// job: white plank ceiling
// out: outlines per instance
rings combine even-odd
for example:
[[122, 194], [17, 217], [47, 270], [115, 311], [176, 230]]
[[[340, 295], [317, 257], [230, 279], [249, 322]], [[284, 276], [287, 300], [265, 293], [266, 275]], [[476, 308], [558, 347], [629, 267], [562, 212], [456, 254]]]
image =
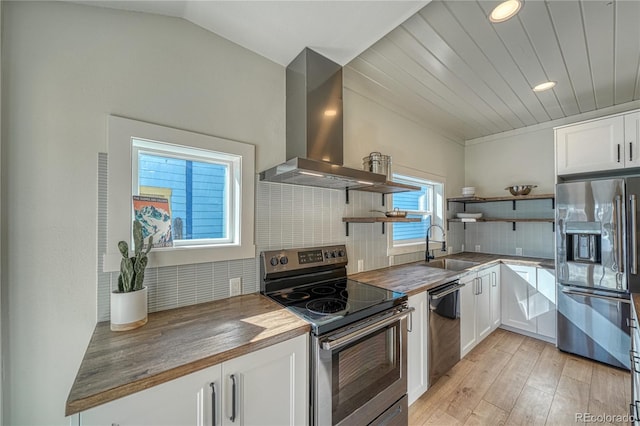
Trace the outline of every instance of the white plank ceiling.
[[[347, 76], [354, 72], [367, 78], [364, 84], [361, 79], [347, 78], [347, 86], [352, 85], [356, 91], [363, 83], [379, 102], [395, 110], [400, 108], [415, 119], [460, 139], [467, 140], [562, 118], [640, 99], [640, 0], [598, 1], [573, 0], [551, 1], [526, 0], [517, 17], [502, 23], [493, 24], [486, 18], [498, 1], [474, 1], [433, 1], [361, 54], [347, 65]], [[556, 87], [549, 91], [534, 93], [532, 87], [547, 80], [557, 81]]]
[[[467, 140], [640, 100], [640, 0], [525, 0], [518, 16], [502, 23], [493, 24], [486, 18], [498, 1], [477, 0], [415, 1], [327, 1], [214, 1], [190, 0], [154, 1], [76, 0], [82, 3], [150, 12], [182, 17], [285, 66], [307, 45], [344, 66], [346, 88], [363, 91], [379, 102], [455, 139]], [[555, 89], [534, 94], [531, 87], [548, 80], [557, 81]]]

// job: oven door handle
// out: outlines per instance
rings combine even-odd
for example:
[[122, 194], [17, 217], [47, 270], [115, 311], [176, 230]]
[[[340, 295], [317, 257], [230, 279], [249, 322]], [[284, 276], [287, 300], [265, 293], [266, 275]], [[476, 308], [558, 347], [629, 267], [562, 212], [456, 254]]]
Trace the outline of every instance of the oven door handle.
[[321, 348], [326, 351], [331, 351], [351, 343], [363, 337], [373, 333], [393, 323], [405, 318], [416, 309], [412, 307], [410, 307], [396, 314], [395, 314], [390, 317], [375, 323], [368, 325], [353, 332], [335, 339], [329, 338], [321, 342]]
[[463, 284], [459, 284], [453, 287], [447, 289], [438, 293], [434, 293], [430, 294], [430, 298], [433, 300], [437, 300], [454, 292], [465, 286], [464, 282]]

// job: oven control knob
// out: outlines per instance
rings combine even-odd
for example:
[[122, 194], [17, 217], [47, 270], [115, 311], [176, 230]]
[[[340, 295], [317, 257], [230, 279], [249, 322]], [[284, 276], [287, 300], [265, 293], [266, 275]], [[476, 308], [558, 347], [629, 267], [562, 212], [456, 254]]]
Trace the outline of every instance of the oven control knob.
[[338, 256], [340, 257], [344, 257], [345, 255], [345, 254], [344, 250], [339, 250], [338, 252]]
[[331, 253], [331, 257], [333, 258], [337, 257], [337, 253], [336, 251], [332, 251]]
[[273, 267], [274, 266], [278, 265], [279, 262], [277, 256], [276, 258], [275, 256], [270, 259], [270, 263]]
[[288, 263], [288, 257], [286, 256], [282, 256], [280, 259], [280, 264], [285, 265]]
[[330, 252], [328, 251], [325, 252], [325, 257], [326, 259], [330, 258]]

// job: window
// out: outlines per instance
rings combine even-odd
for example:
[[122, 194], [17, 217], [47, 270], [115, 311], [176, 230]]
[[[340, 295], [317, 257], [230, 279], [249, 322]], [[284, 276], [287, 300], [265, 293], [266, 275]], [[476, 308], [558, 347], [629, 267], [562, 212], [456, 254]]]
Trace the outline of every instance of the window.
[[117, 249], [118, 240], [131, 241], [132, 223], [134, 216], [143, 217], [142, 208], [134, 208], [134, 196], [137, 203], [160, 201], [159, 206], [167, 209], [167, 214], [147, 217], [164, 221], [171, 232], [172, 239], [161, 247], [155, 247], [149, 254], [151, 266], [167, 266], [256, 257], [253, 243], [255, 166], [254, 146], [220, 138], [112, 116], [109, 121], [108, 178], [108, 220], [107, 251], [104, 264], [105, 272], [118, 270], [121, 257]]
[[132, 194], [137, 195], [164, 198], [169, 201], [169, 205], [173, 246], [210, 245], [231, 243], [236, 240], [235, 225], [235, 212], [239, 209], [233, 183], [237, 180], [240, 156], [194, 149], [133, 138], [132, 143], [132, 171]]
[[393, 181], [420, 187], [420, 191], [403, 192], [394, 194], [392, 207], [408, 212], [407, 218], [420, 218], [421, 222], [394, 223], [389, 240], [389, 254], [399, 254], [425, 250], [426, 234], [428, 229], [432, 240], [442, 238], [442, 232], [433, 228], [429, 229], [433, 224], [442, 226], [444, 215], [444, 205], [443, 200], [444, 184], [430, 178], [414, 176], [417, 174], [424, 175], [416, 171], [407, 170], [403, 173], [393, 173]]

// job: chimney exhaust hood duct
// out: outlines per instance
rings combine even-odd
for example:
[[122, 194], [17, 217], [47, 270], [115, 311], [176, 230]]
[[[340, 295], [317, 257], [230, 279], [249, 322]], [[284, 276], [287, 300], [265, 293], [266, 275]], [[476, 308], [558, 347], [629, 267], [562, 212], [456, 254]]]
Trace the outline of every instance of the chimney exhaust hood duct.
[[260, 173], [260, 180], [274, 182], [338, 189], [353, 189], [386, 183], [386, 175], [343, 166], [343, 130], [342, 67], [309, 48], [305, 48], [286, 68], [286, 157], [288, 161]]

